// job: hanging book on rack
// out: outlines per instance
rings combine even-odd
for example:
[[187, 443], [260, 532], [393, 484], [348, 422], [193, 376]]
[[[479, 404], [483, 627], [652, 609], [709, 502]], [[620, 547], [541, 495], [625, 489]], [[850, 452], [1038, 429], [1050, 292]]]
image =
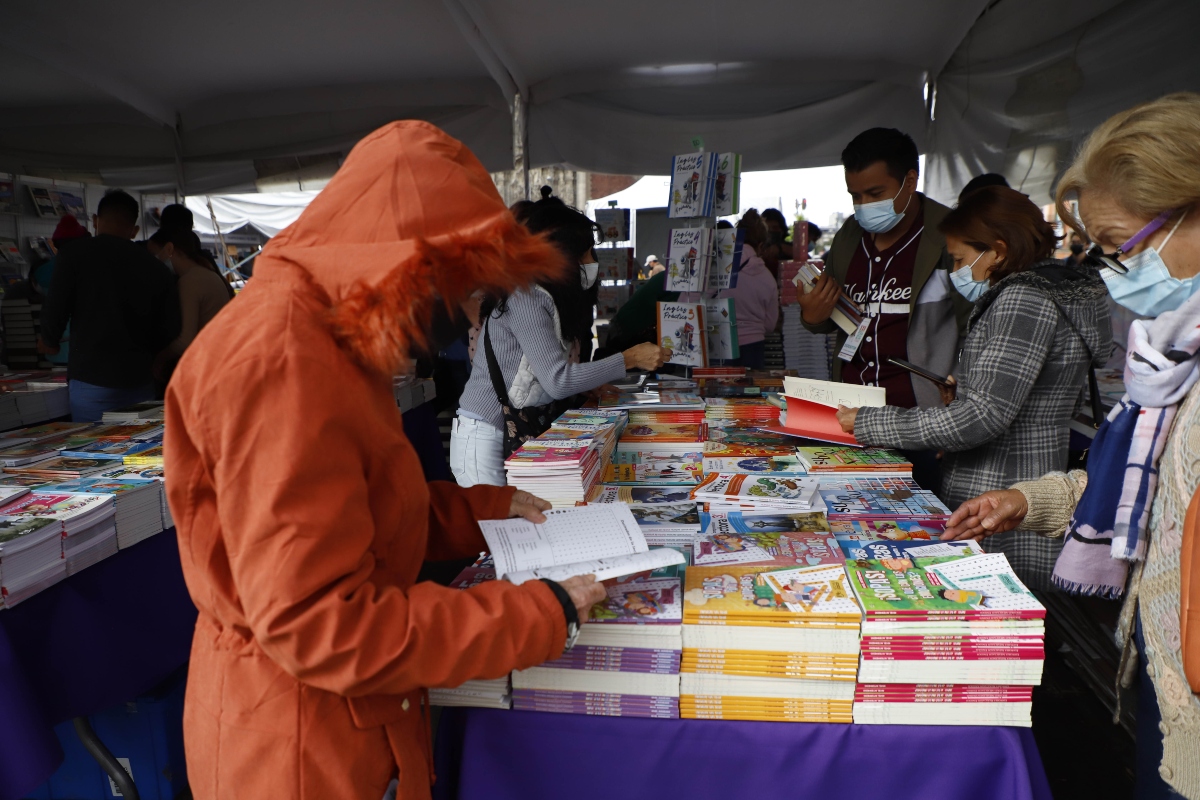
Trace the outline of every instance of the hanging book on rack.
[[668, 218], [676, 218], [707, 217], [713, 215], [714, 195], [716, 186], [718, 162], [715, 154], [701, 152], [675, 156], [672, 166], [671, 196], [668, 208]]
[[600, 227], [606, 242], [621, 242], [630, 240], [630, 210], [618, 208], [597, 208], [595, 212], [595, 220]]
[[671, 351], [668, 362], [688, 366], [707, 366], [707, 338], [705, 334], [704, 313], [704, 303], [657, 302], [658, 311], [657, 332], [659, 345]]
[[708, 272], [712, 257], [712, 239], [713, 229], [708, 228], [671, 229], [665, 291], [678, 292], [702, 292], [707, 286]]
[[717, 156], [717, 166], [715, 184], [713, 213], [717, 216], [729, 216], [739, 213], [740, 205], [741, 155], [734, 153], [722, 153]]
[[741, 265], [744, 241], [744, 229], [719, 228], [714, 231], [715, 244], [713, 264], [709, 272], [707, 287], [709, 291], [719, 291], [723, 289], [736, 287], [737, 275]]
[[629, 281], [633, 272], [633, 248], [597, 248], [595, 251], [599, 265], [598, 274], [598, 280], [612, 280]]
[[735, 301], [731, 298], [705, 300], [705, 316], [707, 335], [708, 358], [724, 360], [740, 358], [735, 310]]

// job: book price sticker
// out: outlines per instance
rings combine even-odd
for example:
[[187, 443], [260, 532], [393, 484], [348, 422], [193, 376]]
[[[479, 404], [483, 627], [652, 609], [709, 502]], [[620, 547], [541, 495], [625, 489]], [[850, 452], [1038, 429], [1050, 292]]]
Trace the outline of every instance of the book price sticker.
[[854, 333], [848, 338], [838, 354], [838, 358], [843, 361], [847, 362], [851, 361], [861, 344], [868, 330], [871, 320], [870, 316], [864, 316]]

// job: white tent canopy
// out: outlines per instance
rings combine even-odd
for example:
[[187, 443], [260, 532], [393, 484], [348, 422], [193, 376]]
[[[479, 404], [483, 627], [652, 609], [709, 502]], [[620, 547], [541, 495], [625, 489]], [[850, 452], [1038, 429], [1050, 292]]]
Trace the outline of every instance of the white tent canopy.
[[314, 191], [281, 192], [186, 197], [185, 204], [193, 213], [195, 228], [201, 234], [215, 235], [219, 232], [213, 224], [214, 216], [220, 233], [227, 233], [246, 226], [252, 227], [269, 237], [273, 237], [296, 220], [318, 192]]
[[1075, 144], [1096, 122], [1124, 106], [1176, 89], [1200, 87], [1200, 67], [1189, 40], [1200, 27], [1200, 4], [1192, 0], [786, 0], [615, 2], [599, 6], [558, 0], [293, 0], [285, 5], [214, 0], [185, 3], [47, 3], [36, 0], [8, 0], [0, 5], [0, 40], [8, 54], [0, 90], [0, 170], [191, 194], [244, 190], [278, 175], [316, 176], [331, 171], [358, 138], [392, 118], [427, 118], [466, 142], [491, 170], [513, 166], [512, 102], [528, 102], [528, 162], [608, 172], [662, 174], [671, 154], [689, 151], [696, 136], [711, 150], [737, 150], [751, 171], [833, 165], [850, 135], [877, 124], [911, 132], [929, 157], [930, 193], [948, 200], [971, 173], [996, 169], [1042, 193]]

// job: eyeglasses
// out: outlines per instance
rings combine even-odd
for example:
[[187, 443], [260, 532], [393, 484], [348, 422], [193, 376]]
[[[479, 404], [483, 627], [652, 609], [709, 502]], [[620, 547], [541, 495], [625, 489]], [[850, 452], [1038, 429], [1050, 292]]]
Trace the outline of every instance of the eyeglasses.
[[1107, 268], [1119, 274], [1126, 274], [1129, 270], [1120, 260], [1120, 256], [1124, 255], [1131, 248], [1143, 241], [1165, 224], [1171, 217], [1177, 209], [1170, 209], [1163, 212], [1136, 233], [1111, 254], [1105, 254], [1099, 244], [1095, 244], [1087, 251], [1086, 258], [1087, 263], [1099, 269]]

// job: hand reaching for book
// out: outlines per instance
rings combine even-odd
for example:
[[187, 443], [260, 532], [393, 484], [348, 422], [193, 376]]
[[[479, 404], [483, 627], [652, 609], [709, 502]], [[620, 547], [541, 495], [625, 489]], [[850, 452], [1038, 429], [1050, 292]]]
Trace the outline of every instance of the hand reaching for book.
[[520, 517], [536, 524], [545, 523], [546, 517], [541, 512], [551, 509], [552, 504], [526, 491], [518, 490], [514, 493], [510, 504], [509, 517], [514, 518]]
[[1024, 495], [1017, 490], [998, 490], [987, 492], [964, 503], [950, 516], [941, 540], [981, 539], [988, 536], [1013, 530], [1022, 522], [1028, 513], [1028, 504]]
[[626, 369], [641, 369], [647, 371], [659, 369], [671, 355], [671, 351], [652, 343], [641, 343], [624, 351], [623, 355]]
[[839, 405], [836, 414], [837, 420], [842, 429], [846, 433], [853, 434], [856, 419], [859, 409], [857, 408], [850, 408]]
[[801, 308], [803, 321], [813, 326], [824, 322], [829, 319], [840, 295], [840, 288], [835, 280], [824, 272], [811, 287], [804, 286], [798, 287], [797, 300]]
[[579, 621], [581, 625], [588, 620], [590, 611], [595, 604], [604, 600], [607, 595], [603, 584], [596, 581], [594, 575], [575, 576], [558, 583], [567, 591], [576, 607]]

